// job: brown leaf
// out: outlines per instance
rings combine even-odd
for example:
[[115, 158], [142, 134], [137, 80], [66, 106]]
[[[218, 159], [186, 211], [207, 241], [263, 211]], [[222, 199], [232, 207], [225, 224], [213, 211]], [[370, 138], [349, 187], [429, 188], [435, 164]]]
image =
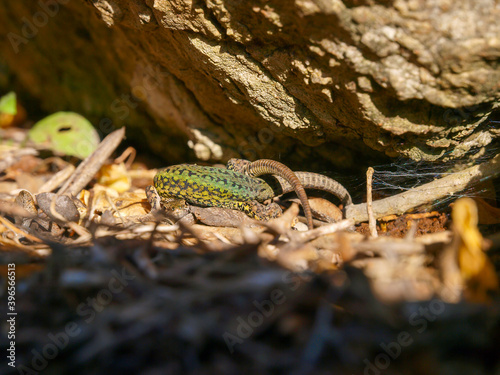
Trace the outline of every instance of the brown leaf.
[[473, 198], [476, 203], [478, 211], [478, 223], [487, 225], [500, 223], [500, 209], [492, 206], [485, 201], [481, 198]]
[[130, 189], [131, 185], [131, 178], [128, 173], [124, 163], [123, 162], [119, 164], [106, 164], [102, 166], [97, 176], [98, 183], [105, 186], [113, 189], [120, 193], [125, 192]]

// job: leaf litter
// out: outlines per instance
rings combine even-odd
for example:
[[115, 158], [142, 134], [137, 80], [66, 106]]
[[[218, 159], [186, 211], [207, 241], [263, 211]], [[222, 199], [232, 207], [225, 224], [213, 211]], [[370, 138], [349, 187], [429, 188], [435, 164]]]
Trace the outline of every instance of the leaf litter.
[[[2, 129], [0, 161], [0, 250], [5, 278], [8, 263], [16, 263], [17, 284], [16, 309], [19, 319], [16, 341], [17, 364], [25, 372], [47, 370], [78, 373], [221, 374], [442, 373], [499, 373], [500, 361], [488, 358], [500, 339], [498, 281], [500, 238], [498, 234], [499, 210], [489, 198], [463, 198], [442, 210], [432, 211], [432, 202], [451, 192], [457, 193], [499, 173], [499, 156], [444, 177], [393, 196], [362, 203], [347, 208], [347, 220], [339, 217], [344, 208], [315, 197], [316, 228], [308, 231], [299, 218], [299, 207], [291, 198], [282, 217], [265, 223], [251, 220], [243, 213], [219, 208], [191, 207], [185, 218], [152, 215], [144, 191], [156, 172], [133, 160], [136, 151], [129, 148], [120, 158], [109, 159], [124, 137], [124, 128], [107, 135], [95, 152], [80, 163], [57, 156], [42, 158], [35, 147], [22, 141], [23, 129]], [[69, 323], [75, 323], [75, 336], [65, 333], [67, 340], [55, 358], [47, 358], [42, 349], [64, 333]], [[430, 206], [426, 212], [409, 213], [408, 199]], [[371, 229], [364, 221], [373, 216]], [[335, 223], [324, 221], [336, 215]], [[2, 348], [9, 343], [2, 337]]]

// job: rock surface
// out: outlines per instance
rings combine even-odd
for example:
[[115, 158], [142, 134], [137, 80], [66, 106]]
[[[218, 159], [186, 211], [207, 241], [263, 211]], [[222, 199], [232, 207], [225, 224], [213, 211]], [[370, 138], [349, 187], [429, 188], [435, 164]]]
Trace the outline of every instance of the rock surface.
[[297, 0], [293, 2], [216, 0], [94, 0], [90, 2], [62, 0], [18, 1], [0, 3], [0, 32], [7, 36], [0, 46], [0, 87], [16, 89], [26, 97], [35, 98], [46, 111], [70, 110], [79, 112], [90, 118], [104, 136], [114, 127], [127, 125], [129, 138], [145, 139], [152, 151], [171, 163], [194, 159], [216, 161], [241, 156], [248, 158], [266, 157], [294, 161], [319, 159], [345, 166], [354, 165], [356, 155], [380, 153], [429, 160], [463, 156], [471, 149], [487, 145], [500, 134], [486, 119], [500, 104], [500, 4], [494, 0], [407, 0], [381, 1]]

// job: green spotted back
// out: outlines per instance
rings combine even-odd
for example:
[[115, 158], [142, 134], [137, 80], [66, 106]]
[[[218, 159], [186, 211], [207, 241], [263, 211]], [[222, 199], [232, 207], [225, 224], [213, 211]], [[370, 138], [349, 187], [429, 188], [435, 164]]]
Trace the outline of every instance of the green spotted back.
[[227, 207], [235, 202], [246, 202], [254, 200], [262, 202], [275, 196], [271, 187], [261, 179], [247, 176], [241, 173], [226, 169], [186, 164], [181, 164], [168, 167], [158, 172], [154, 178], [154, 186], [160, 196], [165, 197], [172, 197], [185, 199], [188, 203], [206, 206]]

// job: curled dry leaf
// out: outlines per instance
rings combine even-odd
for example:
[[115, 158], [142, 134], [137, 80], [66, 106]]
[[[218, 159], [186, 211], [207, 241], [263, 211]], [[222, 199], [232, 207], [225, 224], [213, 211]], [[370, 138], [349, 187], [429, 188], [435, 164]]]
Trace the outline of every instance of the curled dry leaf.
[[[323, 198], [319, 197], [308, 197], [309, 204], [314, 218], [328, 223], [333, 223], [342, 220], [343, 216], [342, 212], [336, 205], [329, 201]], [[298, 199], [294, 198], [289, 200], [296, 203], [300, 202]]]
[[144, 190], [140, 189], [132, 192], [127, 192], [122, 194], [117, 197], [112, 199], [116, 207], [122, 215], [127, 216], [137, 216], [144, 215], [148, 213], [150, 208], [146, 200]]
[[128, 173], [127, 168], [123, 162], [118, 164], [106, 164], [102, 166], [97, 176], [97, 180], [99, 184], [106, 186], [115, 190], [119, 193], [127, 192], [131, 187], [131, 178]]
[[119, 194], [113, 189], [108, 188], [102, 185], [96, 184], [91, 191], [93, 191], [92, 202], [88, 202], [91, 204], [93, 211], [103, 212], [114, 207], [111, 201], [119, 199]]
[[51, 205], [53, 200], [55, 199], [55, 209], [56, 213], [60, 215], [67, 221], [76, 222], [80, 219], [80, 215], [78, 210], [75, 204], [71, 198], [65, 195], [57, 195], [53, 193], [43, 193], [36, 195], [38, 205], [42, 211], [43, 211], [50, 217], [54, 220], [59, 221], [59, 218], [54, 216], [54, 214], [51, 209]]
[[[17, 206], [21, 207], [25, 210], [31, 214], [31, 217], [37, 216], [37, 210], [34, 198], [30, 192], [26, 190], [21, 190], [14, 200]], [[28, 227], [31, 222], [31, 218], [23, 215], [16, 215], [15, 220], [16, 224], [21, 225]]]
[[469, 198], [461, 198], [455, 202], [452, 212], [453, 228], [454, 234], [457, 239], [458, 250], [458, 263], [463, 278], [467, 286], [465, 293], [466, 298], [475, 302], [487, 302], [490, 300], [489, 293], [493, 291], [497, 291], [499, 286], [498, 279], [493, 265], [483, 251], [483, 239], [477, 227], [478, 221], [478, 209], [473, 199]]
[[483, 199], [475, 197], [473, 198], [476, 203], [478, 211], [478, 223], [487, 225], [492, 224], [500, 224], [500, 209], [489, 204]]

